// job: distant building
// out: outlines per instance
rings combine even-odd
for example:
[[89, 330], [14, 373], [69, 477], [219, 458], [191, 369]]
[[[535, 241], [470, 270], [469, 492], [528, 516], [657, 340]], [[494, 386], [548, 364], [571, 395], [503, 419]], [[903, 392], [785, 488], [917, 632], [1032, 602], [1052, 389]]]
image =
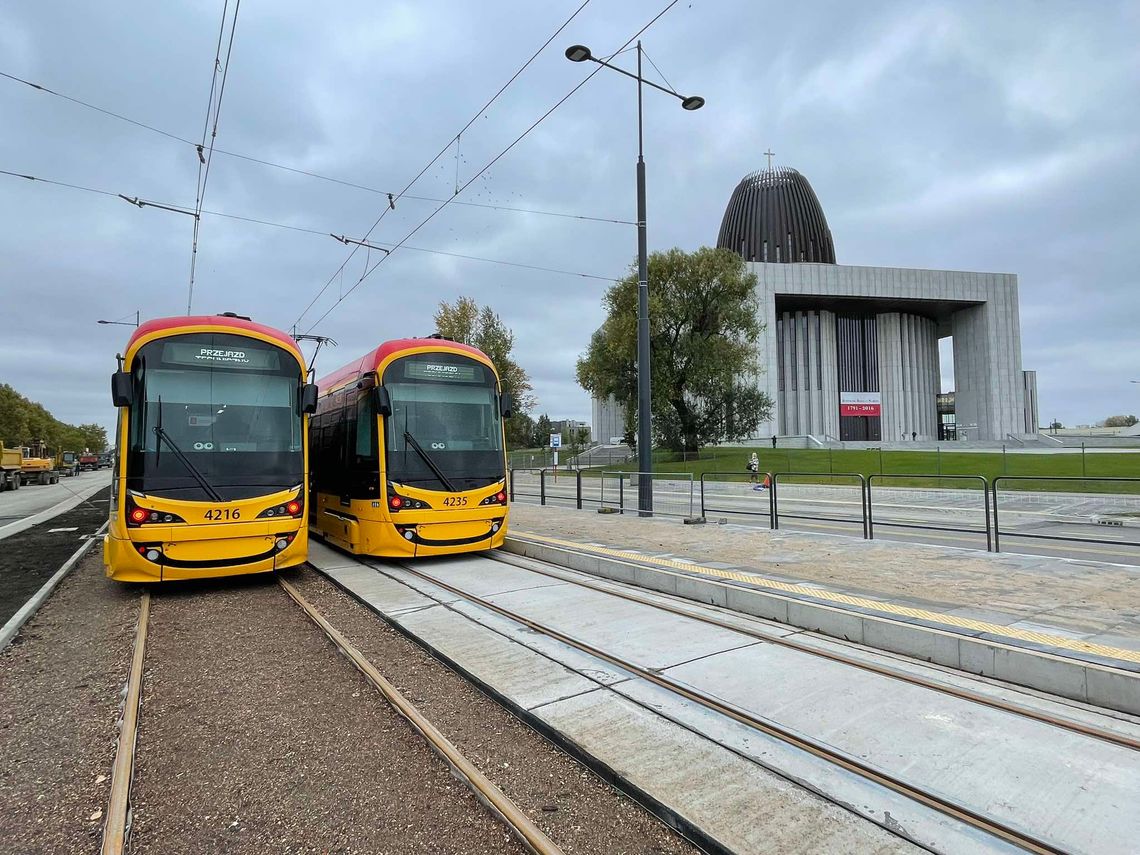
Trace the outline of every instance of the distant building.
[[757, 278], [763, 332], [759, 343], [765, 372], [758, 382], [775, 404], [771, 421], [762, 424], [756, 437], [805, 434], [844, 440], [938, 439], [944, 432], [938, 409], [940, 386], [939, 339], [953, 338], [955, 388], [953, 410], [959, 437], [967, 424], [971, 440], [1001, 440], [1007, 436], [1037, 433], [1036, 373], [1022, 371], [1017, 282], [1014, 274], [837, 265], [832, 236], [820, 204], [808, 181], [794, 168], [760, 170], [745, 177], [732, 194], [721, 225], [717, 246], [740, 252]]
[[[757, 383], [773, 402], [772, 416], [751, 438], [812, 435], [820, 439], [887, 441], [948, 439], [993, 440], [1036, 434], [1038, 422], [1036, 372], [1022, 370], [1017, 278], [1016, 274], [839, 265], [824, 211], [807, 179], [793, 168], [772, 168], [745, 175], [732, 194], [721, 223], [717, 245], [740, 253], [758, 279], [761, 373]], [[594, 435], [601, 440], [624, 433], [624, 411], [612, 398], [593, 402]], [[951, 400], [940, 402], [940, 339], [953, 338], [955, 387]]]
[[571, 419], [552, 421], [552, 432], [561, 434], [563, 443], [567, 446], [571, 444], [574, 431], [585, 431], [585, 435], [581, 442], [588, 443], [590, 440], [590, 431], [591, 427], [589, 423]]
[[625, 408], [611, 396], [604, 400], [596, 398], [592, 400], [592, 423], [593, 436], [597, 442], [604, 444], [616, 444], [621, 442], [625, 432]]

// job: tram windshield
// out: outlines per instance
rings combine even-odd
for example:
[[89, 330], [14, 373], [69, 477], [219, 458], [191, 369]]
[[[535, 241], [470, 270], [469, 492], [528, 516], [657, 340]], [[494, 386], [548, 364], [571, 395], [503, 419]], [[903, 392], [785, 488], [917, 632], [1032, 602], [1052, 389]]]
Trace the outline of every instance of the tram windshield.
[[131, 368], [135, 393], [129, 421], [127, 487], [138, 492], [188, 500], [232, 500], [281, 491], [303, 483], [303, 431], [299, 403], [303, 372], [295, 356], [263, 341], [233, 334], [196, 333], [169, 337], [148, 343], [140, 349]]
[[385, 370], [383, 381], [391, 402], [392, 412], [386, 420], [387, 477], [390, 481], [431, 490], [454, 491], [474, 489], [502, 481], [505, 473], [502, 426], [495, 373], [481, 363], [461, 355], [446, 353], [414, 354], [397, 360]]

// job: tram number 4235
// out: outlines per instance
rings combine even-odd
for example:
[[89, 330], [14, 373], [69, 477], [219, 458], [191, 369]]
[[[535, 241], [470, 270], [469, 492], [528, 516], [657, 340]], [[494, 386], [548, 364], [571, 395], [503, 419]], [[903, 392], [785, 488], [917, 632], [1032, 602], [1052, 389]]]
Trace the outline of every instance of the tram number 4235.
[[205, 519], [214, 521], [237, 520], [241, 519], [241, 513], [240, 509], [221, 508], [214, 508], [206, 511], [204, 515]]
[[443, 501], [443, 505], [450, 507], [460, 507], [468, 505], [468, 498], [463, 496], [452, 496], [450, 497], [445, 497]]

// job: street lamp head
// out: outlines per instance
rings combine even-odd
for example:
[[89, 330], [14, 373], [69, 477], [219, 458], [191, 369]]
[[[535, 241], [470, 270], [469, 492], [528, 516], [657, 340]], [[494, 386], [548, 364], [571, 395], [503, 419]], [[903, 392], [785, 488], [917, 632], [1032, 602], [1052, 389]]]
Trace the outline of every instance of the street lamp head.
[[705, 102], [704, 97], [694, 95], [692, 96], [684, 97], [682, 100], [682, 106], [684, 110], [694, 111], [699, 109], [704, 106]]
[[112, 322], [105, 320], [97, 320], [96, 323], [99, 324], [109, 324]]
[[574, 45], [566, 49], [565, 54], [566, 58], [574, 62], [581, 62], [589, 60], [593, 58], [590, 49], [583, 45]]

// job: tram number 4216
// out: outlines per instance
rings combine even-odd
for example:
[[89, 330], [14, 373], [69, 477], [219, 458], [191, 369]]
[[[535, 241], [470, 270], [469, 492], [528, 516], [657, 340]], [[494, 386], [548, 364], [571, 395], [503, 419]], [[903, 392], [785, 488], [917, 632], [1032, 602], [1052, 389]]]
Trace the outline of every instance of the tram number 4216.
[[451, 497], [445, 497], [443, 501], [443, 505], [450, 507], [460, 507], [468, 505], [468, 498], [461, 496], [453, 496]]
[[237, 520], [241, 518], [241, 513], [240, 509], [221, 508], [214, 508], [206, 511], [204, 515], [205, 519], [214, 521]]

